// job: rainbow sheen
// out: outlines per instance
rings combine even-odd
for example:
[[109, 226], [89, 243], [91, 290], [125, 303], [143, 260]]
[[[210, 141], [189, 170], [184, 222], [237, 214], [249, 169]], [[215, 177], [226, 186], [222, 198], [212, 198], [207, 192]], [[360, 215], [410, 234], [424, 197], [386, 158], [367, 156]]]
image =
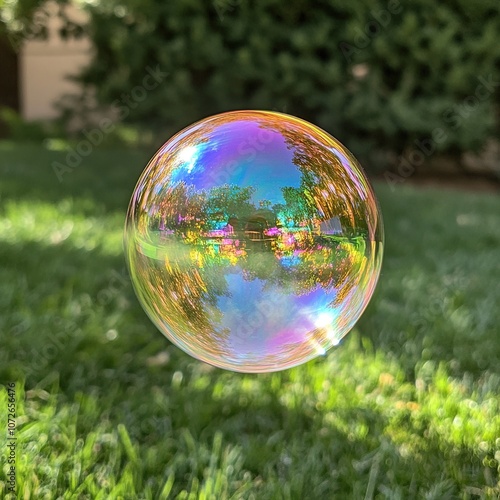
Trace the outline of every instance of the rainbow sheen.
[[236, 111], [209, 117], [186, 128], [166, 142], [153, 157], [139, 179], [130, 202], [125, 229], [125, 251], [132, 281], [139, 300], [152, 321], [169, 340], [194, 357], [221, 368], [242, 372], [271, 372], [293, 367], [325, 353], [350, 331], [370, 300], [380, 273], [383, 249], [383, 229], [381, 215], [373, 191], [357, 161], [345, 147], [320, 128], [293, 116], [267, 111]]

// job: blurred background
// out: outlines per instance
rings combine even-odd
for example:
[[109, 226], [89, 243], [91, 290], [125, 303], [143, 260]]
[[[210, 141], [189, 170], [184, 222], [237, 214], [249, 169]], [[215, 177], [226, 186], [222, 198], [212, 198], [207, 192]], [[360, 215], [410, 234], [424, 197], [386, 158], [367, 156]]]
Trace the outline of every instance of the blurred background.
[[1, 96], [3, 133], [15, 138], [76, 137], [87, 127], [100, 127], [97, 117], [108, 116], [123, 126], [106, 133], [128, 141], [150, 140], [159, 145], [166, 136], [205, 116], [232, 109], [270, 109], [289, 113], [316, 123], [349, 145], [370, 172], [383, 173], [390, 165], [403, 178], [416, 172], [436, 176], [447, 173], [498, 182], [499, 144], [500, 20], [497, 1], [451, 0], [436, 6], [431, 0], [404, 1], [320, 2], [295, 1], [288, 4], [275, 1], [215, 0], [211, 2], [181, 1], [166, 5], [160, 2], [108, 1], [57, 2], [34, 0], [3, 0], [0, 21], [3, 33], [1, 42], [2, 70]]
[[[0, 489], [7, 498], [279, 498], [498, 498], [500, 494], [500, 140], [500, 6], [496, 0], [446, 0], [281, 1], [277, 0], [80, 1], [0, 0], [0, 381], [16, 383], [18, 448], [15, 493], [9, 489], [8, 477], [0, 478]], [[126, 207], [139, 174], [158, 147], [182, 127], [212, 114], [235, 109], [267, 109], [296, 115], [323, 127], [352, 151], [369, 174], [380, 201], [386, 228], [386, 253], [380, 282], [371, 304], [353, 332], [328, 356], [286, 372], [260, 376], [231, 374], [194, 361], [168, 343], [151, 324], [136, 301], [125, 267], [121, 240]], [[5, 422], [7, 393], [2, 391], [0, 412]]]

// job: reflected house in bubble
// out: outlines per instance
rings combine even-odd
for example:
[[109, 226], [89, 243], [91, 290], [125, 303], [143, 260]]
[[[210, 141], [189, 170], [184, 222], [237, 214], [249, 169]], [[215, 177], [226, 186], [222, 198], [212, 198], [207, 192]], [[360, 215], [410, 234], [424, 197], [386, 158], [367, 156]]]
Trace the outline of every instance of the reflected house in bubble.
[[248, 240], [253, 241], [259, 241], [272, 240], [273, 236], [266, 233], [269, 228], [267, 221], [263, 216], [257, 216], [253, 216], [247, 219], [244, 230], [245, 236]]
[[[220, 367], [249, 372], [272, 371], [296, 365], [325, 352], [340, 341], [361, 314], [371, 295], [379, 274], [382, 252], [382, 230], [380, 217], [373, 193], [355, 160], [339, 143], [319, 129], [298, 119], [277, 113], [259, 112], [234, 112], [212, 117], [181, 132], [164, 145], [153, 158], [139, 181], [130, 205], [127, 219], [125, 245], [134, 286], [141, 302], [153, 321], [168, 338], [192, 355]], [[252, 135], [263, 140], [260, 146], [251, 151], [248, 139]]]

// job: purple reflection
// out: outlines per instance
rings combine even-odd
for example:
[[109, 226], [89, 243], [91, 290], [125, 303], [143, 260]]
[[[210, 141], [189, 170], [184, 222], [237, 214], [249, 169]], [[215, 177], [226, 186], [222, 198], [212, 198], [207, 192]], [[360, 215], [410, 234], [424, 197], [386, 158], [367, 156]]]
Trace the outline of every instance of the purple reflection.
[[268, 126], [262, 127], [259, 121], [253, 122], [242, 120], [222, 125], [210, 133], [196, 137], [196, 143], [178, 150], [176, 154], [178, 165], [171, 174], [170, 182], [182, 181], [193, 186], [198, 190], [206, 190], [227, 183], [235, 184], [241, 187], [257, 187], [252, 201], [267, 200], [273, 203], [280, 203], [284, 201], [280, 191], [275, 189], [286, 173], [288, 186], [296, 187], [300, 185], [301, 173], [293, 163], [294, 151], [288, 147], [282, 135]]

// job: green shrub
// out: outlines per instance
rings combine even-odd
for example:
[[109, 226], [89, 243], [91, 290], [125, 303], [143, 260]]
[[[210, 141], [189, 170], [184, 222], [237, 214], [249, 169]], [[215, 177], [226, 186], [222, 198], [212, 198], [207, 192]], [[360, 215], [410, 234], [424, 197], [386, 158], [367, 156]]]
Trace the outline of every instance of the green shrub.
[[[450, 0], [443, 2], [428, 0], [358, 0], [319, 1], [243, 0], [181, 0], [170, 2], [159, 0], [107, 0], [87, 3], [91, 15], [90, 32], [96, 47], [95, 59], [82, 76], [83, 83], [96, 87], [100, 104], [113, 105], [124, 120], [172, 132], [202, 117], [225, 110], [255, 108], [284, 111], [317, 123], [344, 142], [359, 155], [372, 158], [374, 150], [389, 150], [399, 153], [415, 147], [415, 141], [433, 141], [433, 150], [457, 153], [480, 148], [488, 138], [498, 136], [498, 113], [500, 98], [500, 20], [498, 0]], [[136, 91], [137, 100], [132, 97], [135, 87], [141, 87], [148, 72], [157, 68], [166, 75], [156, 87], [146, 93]]]
[[35, 121], [25, 121], [17, 112], [10, 108], [6, 107], [0, 107], [0, 121], [6, 125], [8, 137], [16, 141], [25, 141], [42, 143], [47, 136], [54, 137], [59, 137], [64, 134], [63, 129], [60, 123], [56, 121], [51, 122]]

